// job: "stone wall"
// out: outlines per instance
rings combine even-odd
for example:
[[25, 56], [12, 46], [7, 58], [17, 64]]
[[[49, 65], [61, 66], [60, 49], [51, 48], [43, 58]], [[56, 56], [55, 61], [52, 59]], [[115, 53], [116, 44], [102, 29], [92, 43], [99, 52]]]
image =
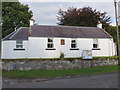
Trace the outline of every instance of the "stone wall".
[[74, 59], [63, 59], [59, 60], [55, 59], [47, 60], [2, 60], [2, 66], [3, 70], [8, 70], [6, 71], [13, 70], [32, 70], [36, 69], [47, 70], [53, 70], [62, 69], [66, 69], [81, 68], [85, 68], [99, 66], [112, 65], [116, 65], [118, 64], [118, 60], [115, 58], [96, 58], [98, 59], [90, 60]]

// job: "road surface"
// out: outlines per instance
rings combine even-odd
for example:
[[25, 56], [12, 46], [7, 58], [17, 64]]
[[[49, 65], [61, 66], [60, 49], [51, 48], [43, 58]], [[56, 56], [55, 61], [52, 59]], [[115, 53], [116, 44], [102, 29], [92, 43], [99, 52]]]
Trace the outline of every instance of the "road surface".
[[[96, 74], [86, 75], [78, 76], [70, 77], [54, 78], [46, 80], [47, 79], [37, 79], [21, 80], [22, 81], [18, 80], [19, 81], [18, 83], [16, 79], [16, 81], [11, 79], [11, 81], [6, 79], [6, 80], [4, 78], [3, 83], [3, 88], [118, 88], [118, 73], [117, 72], [115, 73]], [[4, 81], [9, 81], [9, 83], [7, 83]]]

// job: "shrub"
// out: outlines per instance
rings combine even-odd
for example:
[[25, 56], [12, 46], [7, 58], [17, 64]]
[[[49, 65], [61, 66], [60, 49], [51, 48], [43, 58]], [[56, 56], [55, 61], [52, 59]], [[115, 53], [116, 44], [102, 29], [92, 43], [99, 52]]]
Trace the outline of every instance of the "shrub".
[[59, 59], [60, 58], [64, 58], [65, 56], [66, 55], [62, 52], [61, 51]]

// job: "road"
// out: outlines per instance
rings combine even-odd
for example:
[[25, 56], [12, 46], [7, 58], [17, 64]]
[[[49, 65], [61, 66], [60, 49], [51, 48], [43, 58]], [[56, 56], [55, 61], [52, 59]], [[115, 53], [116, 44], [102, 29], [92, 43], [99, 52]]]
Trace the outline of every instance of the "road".
[[11, 83], [7, 84], [3, 83], [3, 88], [118, 88], [118, 73], [108, 73], [104, 74], [98, 74], [84, 75], [80, 76], [68, 77], [56, 78], [45, 80], [44, 78], [43, 80], [37, 79], [32, 79], [25, 82], [25, 81], [17, 83], [16, 84], [13, 79], [13, 82], [14, 83]]

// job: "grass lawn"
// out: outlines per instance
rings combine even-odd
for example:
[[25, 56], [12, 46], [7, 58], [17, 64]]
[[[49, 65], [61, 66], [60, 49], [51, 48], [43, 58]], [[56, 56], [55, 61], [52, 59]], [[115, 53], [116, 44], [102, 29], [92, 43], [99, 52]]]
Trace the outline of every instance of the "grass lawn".
[[117, 72], [118, 70], [118, 66], [117, 65], [115, 66], [108, 66], [94, 67], [90, 68], [78, 69], [73, 69], [59, 70], [36, 70], [22, 71], [11, 71], [7, 72], [3, 71], [2, 74], [3, 78], [5, 75], [5, 77], [20, 78], [28, 78], [26, 77], [30, 78], [28, 77], [34, 77], [32, 78], [36, 77], [34, 78], [39, 77], [52, 77], [65, 76], [69, 76], [82, 75], [89, 74], [102, 73], [113, 72]]
[[[82, 59], [82, 57], [77, 57], [71, 58], [73, 57], [66, 57], [68, 58], [64, 57], [66, 58], [21, 58], [17, 59], [18, 60], [53, 60], [57, 59], [55, 60], [68, 59]], [[93, 57], [93, 59], [102, 58], [118, 58], [118, 56], [108, 56], [110, 57], [105, 56], [103, 57]], [[16, 59], [4, 59], [7, 60], [16, 60]], [[3, 58], [2, 60], [4, 60]]]

